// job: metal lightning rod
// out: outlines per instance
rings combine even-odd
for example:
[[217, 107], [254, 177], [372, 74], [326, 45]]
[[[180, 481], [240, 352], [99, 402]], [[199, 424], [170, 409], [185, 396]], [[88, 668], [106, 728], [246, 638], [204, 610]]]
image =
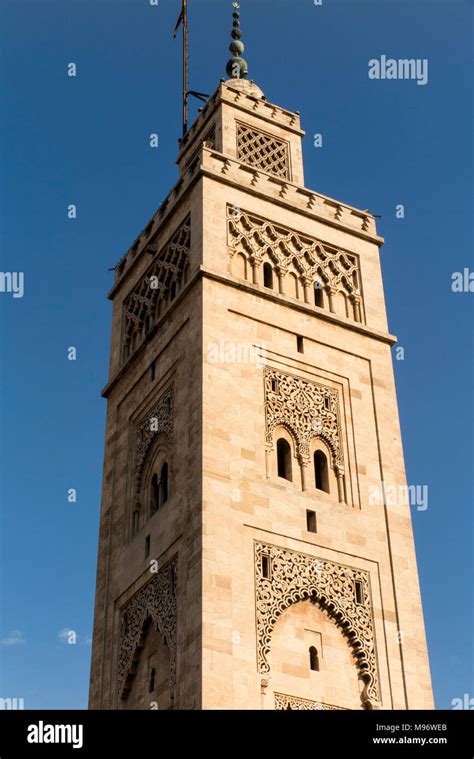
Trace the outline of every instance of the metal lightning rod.
[[188, 25], [187, 4], [187, 0], [183, 0], [183, 77], [183, 137], [186, 135], [188, 127]]
[[183, 113], [182, 118], [183, 138], [186, 134], [188, 125], [188, 98], [189, 94], [188, 89], [188, 25], [187, 4], [187, 0], [182, 0], [182, 5], [180, 14], [173, 33], [173, 38], [176, 38], [179, 29], [182, 24], [183, 28]]

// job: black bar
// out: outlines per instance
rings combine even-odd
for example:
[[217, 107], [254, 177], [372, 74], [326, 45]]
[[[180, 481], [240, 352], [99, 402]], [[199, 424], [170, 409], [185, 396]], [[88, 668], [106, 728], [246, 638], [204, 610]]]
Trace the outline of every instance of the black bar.
[[[310, 752], [307, 757], [321, 757], [324, 748], [336, 759], [364, 756], [403, 756], [472, 758], [474, 754], [472, 711], [294, 711], [290, 713], [279, 711], [18, 711], [0, 711], [0, 759], [22, 759], [26, 757], [66, 757], [127, 756], [134, 759], [148, 751], [158, 757], [171, 749], [181, 756], [183, 751], [198, 752], [224, 757], [245, 751], [244, 757], [255, 752], [268, 758], [274, 749], [277, 757], [284, 756], [283, 749], [288, 748], [292, 759], [306, 749]], [[52, 743], [49, 738], [71, 741]], [[27, 742], [32, 739], [43, 739], [42, 743]]]

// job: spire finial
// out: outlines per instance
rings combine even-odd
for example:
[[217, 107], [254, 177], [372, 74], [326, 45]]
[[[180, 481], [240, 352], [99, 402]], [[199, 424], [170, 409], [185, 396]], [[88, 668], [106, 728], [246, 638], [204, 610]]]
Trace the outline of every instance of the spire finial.
[[246, 61], [240, 56], [244, 51], [244, 45], [241, 41], [240, 16], [239, 10], [240, 6], [237, 1], [232, 3], [234, 9], [233, 16], [233, 28], [231, 35], [233, 39], [229, 47], [230, 52], [232, 53], [233, 57], [227, 64], [226, 70], [229, 77], [235, 79], [242, 79], [246, 77], [248, 73], [248, 66]]

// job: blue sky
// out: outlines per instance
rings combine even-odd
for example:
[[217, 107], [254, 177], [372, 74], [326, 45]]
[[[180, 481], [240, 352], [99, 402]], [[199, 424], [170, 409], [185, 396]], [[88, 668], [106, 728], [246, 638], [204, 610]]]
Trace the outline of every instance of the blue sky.
[[[105, 403], [99, 392], [106, 385], [111, 309], [106, 297], [115, 265], [177, 179], [175, 160], [180, 129], [181, 46], [171, 35], [180, 9], [180, 0], [160, 0], [156, 8], [146, 0], [0, 0], [2, 23], [0, 31], [0, 270], [25, 273], [24, 298], [0, 292], [0, 446], [1, 548], [0, 697], [24, 697], [26, 708], [86, 708], [87, 699], [104, 433]], [[320, 8], [310, 0], [241, 0], [242, 28], [250, 74], [272, 102], [300, 112], [307, 135], [304, 146], [306, 184], [315, 190], [380, 215], [379, 232], [386, 237], [382, 260], [390, 328], [406, 351], [404, 361], [394, 361], [409, 483], [430, 486], [427, 511], [412, 510], [436, 704], [450, 709], [452, 699], [474, 694], [472, 659], [472, 482], [473, 293], [451, 291], [451, 275], [468, 267], [473, 270], [471, 111], [472, 89], [471, 2], [429, 0], [353, 2], [325, 0]], [[223, 0], [190, 0], [191, 89], [212, 93], [226, 71], [232, 5]], [[410, 81], [368, 79], [368, 60], [381, 57], [429, 59], [429, 81], [425, 87]], [[66, 628], [77, 632], [77, 645], [67, 645], [59, 633]], [[151, 132], [159, 134], [159, 149], [150, 149], [148, 139]], [[65, 75], [70, 61], [77, 64], [77, 78]], [[67, 489], [77, 488], [77, 503], [68, 503]], [[323, 148], [313, 147], [313, 134], [323, 134]], [[67, 219], [67, 206], [77, 205], [77, 219]], [[395, 205], [405, 205], [405, 219], [395, 218]], [[77, 361], [67, 361], [68, 346], [77, 348]]]

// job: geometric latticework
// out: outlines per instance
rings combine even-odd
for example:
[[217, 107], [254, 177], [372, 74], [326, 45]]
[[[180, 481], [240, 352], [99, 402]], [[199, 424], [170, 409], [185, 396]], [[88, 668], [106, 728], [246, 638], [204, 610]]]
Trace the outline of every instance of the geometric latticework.
[[255, 541], [255, 574], [257, 642], [257, 666], [260, 674], [268, 674], [270, 670], [271, 640], [275, 624], [283, 612], [293, 604], [308, 599], [317, 604], [335, 623], [346, 638], [357, 662], [359, 677], [364, 685], [361, 695], [362, 706], [369, 709], [377, 708], [380, 701], [370, 581], [368, 572], [295, 551]]
[[118, 686], [119, 698], [126, 698], [136, 667], [146, 632], [146, 625], [150, 620], [162, 637], [170, 652], [170, 662], [169, 685], [172, 690], [176, 683], [177, 620], [176, 588], [177, 574], [177, 563], [175, 559], [153, 575], [152, 579], [138, 591], [121, 611], [119, 662], [118, 667]]
[[275, 692], [274, 694], [275, 698], [275, 710], [345, 710], [344, 708], [331, 705], [302, 698], [287, 695]]
[[147, 252], [156, 254], [148, 270], [124, 301], [122, 360], [126, 360], [146, 337], [150, 330], [175, 298], [186, 281], [189, 263], [189, 256], [191, 241], [191, 225], [189, 215], [175, 233], [169, 242], [158, 252], [149, 245]]
[[228, 245], [231, 258], [238, 254], [244, 257], [250, 269], [254, 267], [259, 268], [268, 258], [276, 272], [284, 275], [289, 271], [293, 272], [302, 284], [314, 285], [315, 283], [331, 297], [338, 293], [343, 293], [358, 310], [355, 320], [360, 321], [359, 311], [361, 302], [359, 261], [357, 256], [328, 246], [313, 238], [234, 206], [228, 206]]
[[287, 429], [294, 441], [297, 456], [300, 462], [309, 463], [311, 441], [315, 438], [319, 438], [325, 442], [332, 453], [333, 467], [341, 474], [344, 470], [344, 462], [338, 393], [334, 388], [304, 379], [297, 376], [281, 372], [271, 367], [265, 367], [264, 372], [266, 439], [267, 450], [272, 450], [274, 445], [274, 431], [279, 425]]
[[237, 123], [237, 157], [242, 162], [283, 179], [290, 180], [288, 143], [284, 141], [241, 123]]

